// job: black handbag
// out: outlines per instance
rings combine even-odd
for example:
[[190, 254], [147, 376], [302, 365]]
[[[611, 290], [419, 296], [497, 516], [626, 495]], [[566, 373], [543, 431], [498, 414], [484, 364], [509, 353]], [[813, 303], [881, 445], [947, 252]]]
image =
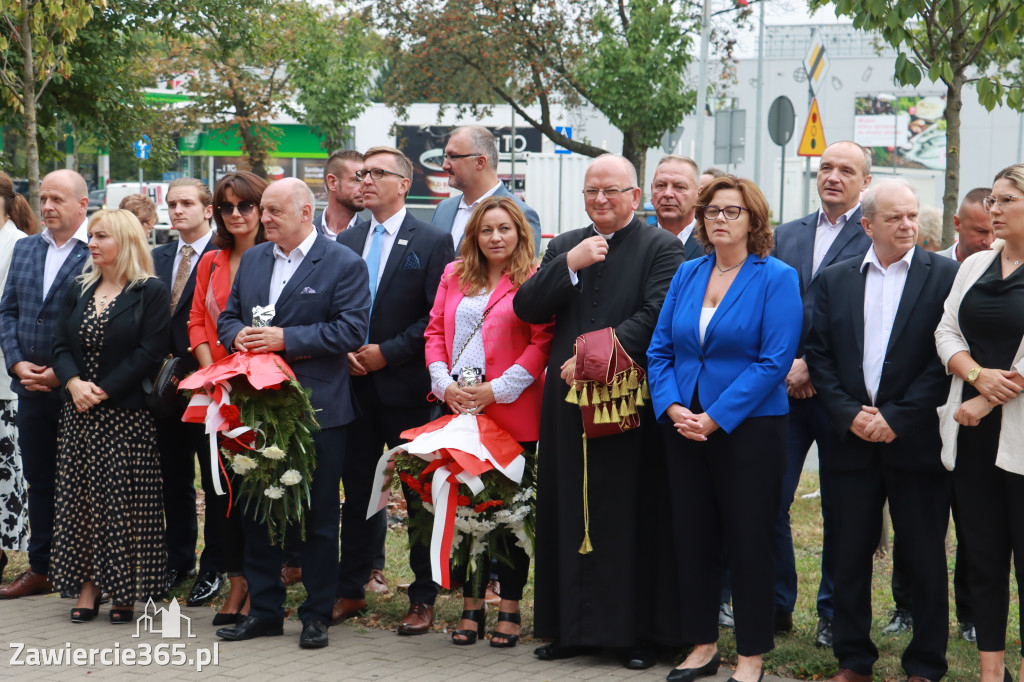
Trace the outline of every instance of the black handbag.
[[178, 394], [178, 384], [185, 376], [184, 366], [181, 359], [173, 355], [168, 355], [153, 376], [144, 378], [142, 386], [146, 405], [154, 416], [161, 419], [172, 419], [180, 416], [185, 406], [183, 401], [183, 397]]

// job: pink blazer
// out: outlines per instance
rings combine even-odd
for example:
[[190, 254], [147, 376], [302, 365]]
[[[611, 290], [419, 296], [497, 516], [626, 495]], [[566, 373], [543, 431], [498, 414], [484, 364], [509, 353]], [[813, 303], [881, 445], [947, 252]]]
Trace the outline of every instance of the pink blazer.
[[[488, 308], [497, 301], [481, 327], [488, 378], [498, 377], [514, 364], [519, 364], [537, 379], [527, 388], [514, 403], [506, 404], [495, 403], [485, 408], [485, 413], [521, 443], [538, 440], [545, 367], [548, 362], [553, 335], [553, 323], [533, 325], [524, 322], [515, 315], [512, 304], [515, 291], [507, 277], [503, 277], [488, 299]], [[437, 361], [445, 362], [450, 368], [452, 362], [456, 309], [464, 295], [458, 285], [458, 277], [453, 274], [454, 263], [450, 263], [444, 271], [425, 333], [425, 355], [427, 365]]]

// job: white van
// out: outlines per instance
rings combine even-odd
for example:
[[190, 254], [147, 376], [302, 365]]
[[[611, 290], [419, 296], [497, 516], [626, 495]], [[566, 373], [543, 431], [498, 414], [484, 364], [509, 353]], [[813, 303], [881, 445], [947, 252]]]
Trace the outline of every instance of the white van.
[[169, 182], [145, 182], [141, 184], [137, 182], [108, 183], [106, 190], [106, 197], [104, 203], [104, 208], [117, 209], [124, 197], [133, 194], [145, 193], [156, 204], [157, 214], [157, 223], [154, 227], [151, 237], [157, 244], [166, 243], [176, 236], [172, 231], [166, 201], [166, 196]]

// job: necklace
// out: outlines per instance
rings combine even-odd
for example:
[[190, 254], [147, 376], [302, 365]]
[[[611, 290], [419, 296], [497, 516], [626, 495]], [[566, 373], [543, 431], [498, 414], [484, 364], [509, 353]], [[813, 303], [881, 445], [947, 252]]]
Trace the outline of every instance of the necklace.
[[[96, 308], [97, 314], [102, 313], [106, 308], [118, 296], [124, 285], [120, 285], [116, 289], [112, 289], [107, 292], [100, 295], [98, 300], [96, 303]], [[100, 294], [99, 290], [97, 290], [96, 294]]]
[[1019, 260], [1011, 260], [1010, 257], [1006, 255], [1004, 250], [1003, 254], [1007, 261], [1007, 262], [1011, 263], [1015, 266], [1019, 266], [1022, 262]]
[[723, 269], [716, 261], [716, 268], [719, 273], [723, 275], [731, 271], [740, 267], [746, 260], [741, 260], [740, 262], [733, 266]]

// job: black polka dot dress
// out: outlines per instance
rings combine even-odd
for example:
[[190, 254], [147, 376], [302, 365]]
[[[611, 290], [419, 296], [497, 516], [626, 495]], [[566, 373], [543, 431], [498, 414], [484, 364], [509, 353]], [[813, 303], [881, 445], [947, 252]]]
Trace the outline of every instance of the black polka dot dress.
[[[154, 420], [148, 410], [104, 407], [102, 403], [81, 414], [69, 400], [62, 408], [58, 438], [58, 465], [55, 510], [56, 517], [51, 574], [56, 591], [78, 592], [83, 582], [92, 581], [111, 596], [112, 604], [123, 605], [163, 594], [166, 559], [162, 502], [162, 486]], [[97, 318], [93, 302], [89, 303], [79, 332], [86, 363], [80, 376], [85, 381], [94, 381], [110, 306]]]

